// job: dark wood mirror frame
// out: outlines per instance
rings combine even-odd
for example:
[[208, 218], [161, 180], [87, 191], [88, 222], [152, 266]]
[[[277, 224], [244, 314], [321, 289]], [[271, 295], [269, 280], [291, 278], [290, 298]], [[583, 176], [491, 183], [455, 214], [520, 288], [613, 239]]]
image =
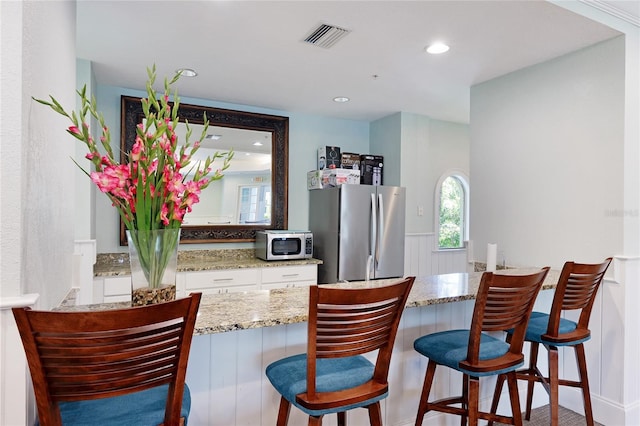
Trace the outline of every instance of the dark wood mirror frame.
[[[203, 243], [248, 242], [255, 241], [255, 231], [266, 229], [286, 229], [288, 217], [288, 135], [289, 117], [253, 113], [180, 103], [179, 108], [179, 120], [195, 124], [204, 124], [205, 113], [210, 125], [271, 132], [272, 136], [272, 164], [271, 169], [272, 183], [272, 222], [268, 225], [226, 225], [182, 226], [180, 243]], [[142, 122], [143, 116], [141, 100], [135, 97], [121, 96], [121, 163], [128, 162], [127, 155], [135, 141], [137, 124]], [[127, 245], [124, 223], [120, 219], [120, 246]]]

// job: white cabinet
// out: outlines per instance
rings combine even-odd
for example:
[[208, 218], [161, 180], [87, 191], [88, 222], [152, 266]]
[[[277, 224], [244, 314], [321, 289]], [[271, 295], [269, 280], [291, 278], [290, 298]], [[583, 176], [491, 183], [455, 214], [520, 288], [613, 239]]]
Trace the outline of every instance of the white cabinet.
[[103, 290], [102, 294], [104, 295], [103, 302], [106, 303], [127, 301], [131, 301], [131, 277], [127, 275], [128, 276], [109, 277], [105, 277], [103, 281]]
[[297, 266], [275, 267], [262, 268], [262, 274], [261, 289], [271, 289], [287, 287], [309, 286], [317, 283], [317, 265], [301, 265]]
[[259, 275], [260, 269], [256, 268], [248, 268], [246, 269], [235, 269], [208, 271], [190, 272], [184, 272], [185, 288], [185, 295], [195, 291], [201, 292], [204, 294], [238, 292], [259, 289]]
[[[211, 294], [257, 290], [267, 290], [279, 288], [307, 286], [317, 284], [317, 264], [305, 264], [304, 265], [282, 266], [273, 266], [261, 268], [246, 268], [215, 270], [178, 272], [176, 277], [177, 297], [184, 297], [192, 292], [201, 292], [205, 294]], [[105, 277], [94, 277], [93, 303], [111, 303], [131, 300], [131, 280], [130, 275], [125, 276]]]

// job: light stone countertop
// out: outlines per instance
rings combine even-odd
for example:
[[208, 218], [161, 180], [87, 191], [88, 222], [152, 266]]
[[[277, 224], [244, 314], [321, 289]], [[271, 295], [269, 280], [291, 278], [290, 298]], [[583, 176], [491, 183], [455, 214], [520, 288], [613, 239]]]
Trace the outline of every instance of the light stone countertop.
[[[270, 290], [260, 290], [237, 293], [209, 294], [202, 296], [199, 312], [194, 334], [199, 335], [210, 334], [304, 322], [307, 320], [308, 306], [308, 288], [299, 287]], [[482, 272], [469, 272], [417, 277], [406, 304], [407, 308], [475, 299]], [[55, 309], [65, 311], [79, 311], [129, 308], [128, 302], [78, 306], [62, 306]], [[367, 281], [323, 285], [345, 288], [377, 287], [398, 281], [398, 279]], [[555, 288], [560, 271], [550, 270], [543, 284], [543, 290]], [[508, 274], [529, 274], [539, 271], [538, 268], [508, 269]], [[497, 275], [506, 271], [496, 271]]]

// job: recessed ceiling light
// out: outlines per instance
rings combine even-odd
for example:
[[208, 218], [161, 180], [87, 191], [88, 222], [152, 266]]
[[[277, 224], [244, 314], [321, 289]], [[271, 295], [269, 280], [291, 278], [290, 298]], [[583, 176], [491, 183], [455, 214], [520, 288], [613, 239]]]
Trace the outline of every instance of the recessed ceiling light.
[[340, 103], [344, 103], [349, 101], [350, 99], [347, 97], [337, 97], [333, 98], [333, 101]]
[[207, 134], [205, 137], [205, 139], [214, 140], [218, 140], [222, 138], [222, 135], [216, 134]]
[[449, 46], [443, 43], [439, 42], [432, 44], [426, 48], [426, 52], [427, 52], [431, 54], [439, 54], [447, 52], [450, 48]]
[[188, 68], [181, 68], [175, 71], [178, 73], [182, 76], [187, 77], [194, 77], [198, 75], [198, 74], [195, 70]]

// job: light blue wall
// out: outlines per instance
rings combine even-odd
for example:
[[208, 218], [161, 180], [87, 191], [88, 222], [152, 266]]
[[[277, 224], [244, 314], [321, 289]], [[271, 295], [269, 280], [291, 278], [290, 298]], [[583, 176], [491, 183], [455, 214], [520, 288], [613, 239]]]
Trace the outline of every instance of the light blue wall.
[[401, 113], [397, 113], [392, 115], [382, 118], [371, 123], [370, 154], [381, 155], [384, 157], [383, 176], [383, 185], [402, 186], [401, 173], [401, 146], [402, 142]]
[[[214, 107], [285, 116], [289, 117], [289, 216], [288, 224], [290, 229], [300, 229], [308, 227], [308, 191], [306, 187], [306, 173], [316, 168], [317, 149], [324, 145], [340, 146], [344, 151], [362, 153], [369, 152], [369, 122], [346, 120], [301, 114], [242, 105], [238, 105], [188, 97], [181, 97], [181, 102], [187, 104], [196, 104]], [[118, 215], [104, 194], [98, 194], [96, 198], [96, 227], [97, 251], [101, 253], [126, 251], [126, 247], [119, 247]], [[98, 110], [103, 113], [107, 124], [111, 129], [113, 150], [119, 148], [120, 132], [120, 95], [144, 97], [146, 93], [142, 91], [110, 86], [98, 85], [96, 94]], [[251, 247], [251, 243], [224, 243], [203, 245], [195, 244], [186, 245], [180, 249], [224, 248]]]

